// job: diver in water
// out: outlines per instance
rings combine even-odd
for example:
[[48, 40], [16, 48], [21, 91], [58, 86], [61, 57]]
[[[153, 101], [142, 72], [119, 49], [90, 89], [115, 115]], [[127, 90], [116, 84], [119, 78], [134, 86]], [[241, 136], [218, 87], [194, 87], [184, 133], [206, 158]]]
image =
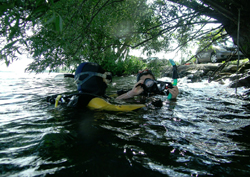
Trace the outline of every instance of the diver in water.
[[99, 65], [97, 63], [85, 62], [86, 63], [81, 63], [77, 68], [75, 72], [74, 79], [77, 85], [77, 89], [79, 92], [80, 93], [88, 93], [100, 96], [104, 96], [107, 86], [107, 84], [111, 82], [112, 80], [112, 76], [110, 72], [105, 72], [105, 70]]
[[[79, 65], [75, 71], [75, 75], [69, 74], [64, 75], [64, 77], [74, 77], [75, 82], [77, 86], [78, 93], [63, 96], [61, 95], [56, 95], [47, 97], [47, 101], [55, 105], [56, 108], [58, 104], [67, 104], [67, 107], [92, 107], [97, 109], [101, 109], [115, 111], [125, 111], [137, 109], [146, 106], [143, 104], [147, 102], [144, 101], [142, 105], [137, 103], [133, 105], [113, 105], [106, 101], [107, 98], [110, 98], [104, 93], [106, 92], [107, 84], [112, 81], [112, 76], [110, 72], [106, 72], [101, 66], [96, 63], [84, 62]], [[149, 96], [157, 94], [162, 94], [167, 95], [165, 86], [167, 82], [162, 82], [163, 86], [164, 86], [162, 90], [158, 89], [156, 82], [158, 83], [160, 81], [156, 81], [154, 76], [150, 70], [145, 70], [137, 74], [137, 84], [133, 88], [133, 89], [117, 97], [118, 100], [124, 99], [131, 98], [136, 95], [142, 95]], [[178, 94], [178, 88], [174, 87], [173, 89], [169, 89], [169, 91], [174, 96], [171, 98], [175, 98]], [[150, 81], [146, 83], [151, 83], [150, 87], [145, 87], [149, 85], [144, 83], [146, 81]], [[163, 106], [161, 103], [159, 107]]]
[[[140, 71], [137, 75], [137, 82], [134, 86], [133, 89], [126, 91], [120, 91], [120, 93], [118, 92], [119, 97], [118, 95], [117, 99], [128, 99], [138, 95], [142, 95], [146, 96], [151, 94], [152, 95], [156, 94], [167, 95], [170, 93], [172, 94], [172, 99], [175, 99], [179, 93], [178, 87], [176, 86], [170, 87], [166, 89], [159, 90], [157, 87], [157, 82], [151, 70], [145, 69], [147, 70]], [[164, 82], [163, 83], [164, 85]]]
[[75, 82], [77, 85], [77, 89], [78, 93], [76, 93], [68, 95], [54, 95], [47, 97], [47, 101], [51, 103], [51, 104], [55, 104], [55, 108], [59, 104], [67, 104], [67, 107], [86, 107], [88, 104], [92, 99], [97, 97], [102, 98], [108, 98], [105, 94], [106, 88], [107, 88], [107, 84], [111, 82], [112, 80], [112, 76], [110, 72], [105, 72], [105, 71], [101, 66], [96, 63], [86, 62], [84, 62], [79, 65], [76, 70], [74, 75], [72, 74], [64, 74], [64, 77], [69, 77], [74, 78]]
[[71, 100], [68, 104], [69, 107], [86, 107], [91, 100], [96, 97], [104, 98], [108, 98], [105, 94], [106, 88], [107, 88], [107, 84], [111, 82], [112, 80], [112, 76], [110, 72], [105, 72], [105, 71], [101, 66], [96, 63], [86, 62], [80, 64], [77, 68], [75, 72], [74, 78], [75, 82], [77, 85], [77, 90], [80, 93], [71, 98]]

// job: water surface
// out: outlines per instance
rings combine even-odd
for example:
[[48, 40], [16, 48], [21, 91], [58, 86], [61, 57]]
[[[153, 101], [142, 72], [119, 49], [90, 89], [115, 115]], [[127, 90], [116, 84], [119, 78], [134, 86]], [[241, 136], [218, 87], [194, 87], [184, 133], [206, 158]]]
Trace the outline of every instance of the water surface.
[[[224, 176], [250, 176], [250, 146], [249, 137], [250, 129], [249, 98], [243, 96], [244, 88], [238, 88], [238, 96], [235, 95], [235, 90], [228, 87], [229, 83], [221, 84], [215, 82], [209, 83], [205, 80], [200, 83], [189, 83], [185, 78], [179, 80], [180, 93], [176, 101], [167, 101], [165, 96], [160, 98], [164, 101], [164, 106], [160, 109], [139, 110], [132, 112], [117, 112], [91, 111], [87, 109], [55, 108], [46, 102], [46, 96], [65, 92], [75, 91], [76, 87], [70, 78], [62, 80], [54, 80], [55, 74], [25, 74], [0, 72], [0, 176], [110, 176]], [[108, 89], [108, 93], [112, 93], [119, 89], [132, 87], [136, 76], [116, 78]]]

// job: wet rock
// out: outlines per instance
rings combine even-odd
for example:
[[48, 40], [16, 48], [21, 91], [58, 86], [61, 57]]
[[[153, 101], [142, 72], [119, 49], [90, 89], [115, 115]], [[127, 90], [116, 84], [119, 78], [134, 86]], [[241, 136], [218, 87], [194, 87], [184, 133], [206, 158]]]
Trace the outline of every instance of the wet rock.
[[209, 77], [210, 76], [212, 76], [213, 72], [214, 71], [208, 71], [206, 75]]
[[[191, 74], [195, 74], [195, 76], [199, 76], [198, 75], [201, 77], [206, 76], [208, 72], [216, 70], [220, 64], [214, 64], [210, 63], [212, 64], [201, 64], [183, 65], [177, 66], [179, 78], [186, 77], [186, 76]], [[172, 77], [172, 66], [168, 66], [162, 71], [163, 75], [161, 76], [166, 77]]]
[[237, 65], [232, 65], [228, 66], [222, 69], [222, 72], [226, 72], [233, 73], [237, 71]]
[[[242, 95], [244, 99], [244, 100], [247, 100], [250, 101], [250, 89], [244, 92], [243, 95]], [[248, 104], [249, 105], [249, 108], [250, 108], [250, 104]], [[250, 110], [250, 109], [249, 110]]]
[[245, 74], [232, 74], [228, 77], [230, 80], [231, 81], [238, 80], [240, 78], [246, 77], [243, 75]]
[[[228, 79], [232, 81], [231, 87], [236, 87], [236, 86], [240, 87], [244, 86], [246, 87], [250, 87], [250, 64], [246, 63], [238, 67], [236, 66], [238, 65], [231, 65], [227, 66], [221, 70], [218, 70], [218, 68], [223, 65], [221, 64], [216, 64], [211, 63], [207, 64], [197, 64], [183, 65], [177, 66], [179, 78], [187, 77], [190, 81], [191, 82], [200, 82], [202, 79], [209, 78], [210, 81], [217, 81], [223, 83], [223, 80]], [[167, 66], [162, 72], [162, 76], [165, 77], [172, 77], [172, 66]], [[236, 70], [240, 70], [238, 74], [234, 74], [238, 71]]]
[[242, 87], [243, 86], [249, 88], [250, 88], [250, 76], [249, 75], [243, 78], [240, 78], [238, 81], [236, 80], [233, 81], [230, 85], [231, 88]]
[[202, 80], [200, 76], [195, 74], [191, 74], [187, 76], [187, 79], [190, 79], [192, 83], [195, 82], [201, 82], [201, 80]]

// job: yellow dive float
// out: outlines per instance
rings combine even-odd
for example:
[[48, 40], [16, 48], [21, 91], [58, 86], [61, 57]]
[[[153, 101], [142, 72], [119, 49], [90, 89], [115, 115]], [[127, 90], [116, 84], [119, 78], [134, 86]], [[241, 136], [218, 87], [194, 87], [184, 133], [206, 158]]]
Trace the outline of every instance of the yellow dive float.
[[110, 104], [110, 103], [105, 101], [104, 99], [97, 97], [95, 98], [94, 98], [89, 102], [87, 106], [88, 108], [93, 110], [94, 109], [109, 111], [132, 111], [146, 106], [147, 105], [141, 104], [132, 104], [122, 105], [118, 105]]
[[[124, 112], [128, 111], [132, 111], [138, 109], [139, 109], [146, 106], [145, 104], [121, 104], [123, 105], [116, 104], [112, 104], [105, 100], [105, 99], [98, 97], [94, 97], [88, 102], [87, 107], [88, 108], [92, 110], [96, 110], [113, 111], [124, 111]], [[55, 108], [57, 108], [59, 104], [62, 104], [64, 99], [65, 100], [68, 98], [61, 95], [57, 95], [55, 99]], [[53, 98], [52, 96], [51, 98]]]

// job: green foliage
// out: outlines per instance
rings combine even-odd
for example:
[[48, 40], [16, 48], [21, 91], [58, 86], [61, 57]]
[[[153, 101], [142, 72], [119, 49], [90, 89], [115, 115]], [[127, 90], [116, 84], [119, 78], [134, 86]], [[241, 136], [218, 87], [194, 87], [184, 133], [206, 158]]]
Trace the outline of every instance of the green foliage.
[[144, 68], [145, 68], [146, 64], [137, 57], [133, 56], [127, 56], [125, 60], [120, 59], [116, 61], [115, 60], [111, 58], [107, 59], [104, 59], [101, 64], [102, 67], [107, 71], [112, 72], [113, 75], [117, 75], [119, 76], [125, 74], [134, 74], [138, 73], [138, 71]]
[[[76, 1], [60, 1], [54, 6], [50, 6], [52, 10], [47, 12], [41, 20], [43, 21], [43, 26], [29, 39], [31, 42], [31, 53], [35, 60], [29, 67], [28, 70], [33, 70], [40, 71], [49, 67], [52, 70], [59, 65], [63, 65], [68, 67], [84, 61], [89, 61], [96, 62], [103, 65], [108, 70], [112, 69], [114, 73], [118, 73], [122, 71], [119, 60], [125, 60], [125, 54], [128, 50], [130, 45], [141, 39], [133, 32], [140, 28], [137, 23], [132, 24], [134, 21], [142, 23], [143, 18], [137, 15], [143, 14], [145, 9], [149, 16], [153, 16], [153, 12], [147, 12], [146, 8], [147, 8], [146, 1], [136, 1], [132, 0], [120, 1], [111, 1], [107, 3], [109, 1], [89, 1], [80, 2]], [[149, 26], [152, 22], [148, 21], [144, 26]], [[115, 68], [119, 68], [116, 72]], [[64, 28], [61, 27], [63, 23]], [[119, 67], [116, 67], [117, 63]], [[81, 11], [78, 10], [80, 7]]]
[[128, 56], [125, 60], [123, 65], [124, 65], [125, 74], [135, 74], [139, 72], [137, 71], [144, 69], [146, 66], [146, 64], [141, 60], [137, 57], [133, 56]]
[[[240, 65], [245, 63], [249, 62], [249, 59], [243, 59], [242, 61], [242, 58], [239, 62]], [[238, 61], [239, 60], [233, 60], [235, 61], [230, 61], [229, 64], [233, 65], [237, 65]], [[223, 63], [226, 61], [221, 62]]]
[[156, 77], [160, 77], [161, 76], [161, 72], [166, 65], [172, 66], [171, 65], [171, 64], [168, 60], [167, 62], [163, 60], [157, 59], [153, 59], [155, 60], [151, 60], [149, 63], [148, 61], [147, 68], [151, 70], [152, 70], [152, 71]]
[[[142, 63], [138, 62], [134, 59], [128, 59], [125, 55], [128, 51], [130, 47], [143, 47], [149, 54], [160, 51], [168, 46], [169, 43], [166, 37], [160, 37], [163, 33], [159, 31], [163, 30], [161, 17], [155, 13], [156, 5], [150, 7], [147, 3], [147, 0], [119, 0], [121, 1], [112, 0], [108, 1], [104, 0], [94, 0], [80, 1], [74, 0], [70, 1], [66, 0], [55, 1], [51, 0], [49, 1], [41, 0], [37, 1], [33, 0], [27, 1], [15, 0], [12, 4], [2, 3], [2, 15], [0, 19], [3, 25], [3, 29], [0, 35], [6, 38], [8, 43], [16, 41], [16, 46], [23, 46], [21, 51], [27, 51], [34, 59], [27, 69], [29, 71], [41, 72], [47, 69], [53, 71], [62, 66], [70, 68], [84, 61], [91, 61], [104, 65], [105, 68], [113, 70], [114, 73], [118, 73], [124, 70], [129, 69], [128, 73], [140, 69]], [[7, 63], [11, 63], [13, 59], [17, 59], [16, 53], [19, 51], [10, 44], [0, 50], [2, 56], [4, 56]], [[132, 67], [122, 67], [122, 61], [127, 62], [126, 66], [134, 66]], [[32, 34], [27, 35], [27, 31]]]
[[125, 60], [119, 60], [115, 62], [111, 59], [104, 60], [102, 64], [101, 62], [102, 67], [107, 71], [112, 72], [113, 75], [118, 75], [118, 76], [126, 74], [136, 74], [141, 70], [148, 69], [152, 70], [152, 71], [156, 77], [160, 77], [161, 72], [166, 65], [171, 66], [171, 64], [168, 60], [164, 60], [156, 59], [150, 61], [146, 63], [141, 59], [137, 57], [128, 55]]
[[196, 63], [197, 58], [195, 57], [194, 56], [191, 60], [192, 63]]
[[205, 51], [211, 49], [212, 49], [212, 44], [215, 43], [219, 42], [220, 43], [226, 42], [228, 39], [229, 38], [228, 35], [225, 35], [225, 30], [221, 28], [219, 29], [218, 29], [209, 33], [206, 33], [205, 35], [198, 39], [198, 42], [199, 46], [197, 51]]
[[[31, 0], [27, 1], [19, 0], [9, 0], [11, 1], [0, 2], [0, 38], [4, 44], [0, 49], [1, 60], [5, 60], [7, 65], [19, 58], [18, 55], [26, 52], [33, 57], [34, 61], [29, 66], [26, 70], [31, 71], [41, 72], [47, 69], [53, 71], [61, 67], [73, 68], [83, 61], [89, 61], [96, 62], [104, 66], [105, 70], [111, 70], [114, 74], [129, 73], [136, 72], [146, 66], [143, 62], [128, 55], [130, 48], [141, 48], [148, 56], [152, 54], [163, 50], [167, 51], [179, 49], [186, 54], [190, 44], [189, 42], [195, 39], [201, 40], [210, 38], [210, 32], [213, 41], [218, 39], [219, 33], [214, 33], [215, 30], [223, 30], [222, 26], [209, 30], [203, 30], [207, 23], [211, 23], [211, 19], [203, 14], [212, 9], [196, 1], [158, 0], [149, 4], [147, 0], [86, 0], [82, 1], [74, 0]], [[159, 63], [151, 63], [153, 69], [158, 67]], [[177, 47], [173, 48], [173, 40], [177, 43]], [[214, 24], [218, 20], [212, 20]]]

